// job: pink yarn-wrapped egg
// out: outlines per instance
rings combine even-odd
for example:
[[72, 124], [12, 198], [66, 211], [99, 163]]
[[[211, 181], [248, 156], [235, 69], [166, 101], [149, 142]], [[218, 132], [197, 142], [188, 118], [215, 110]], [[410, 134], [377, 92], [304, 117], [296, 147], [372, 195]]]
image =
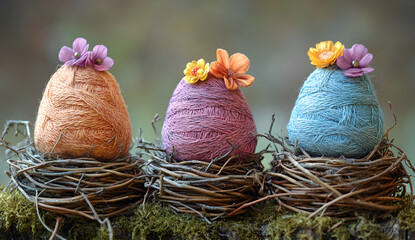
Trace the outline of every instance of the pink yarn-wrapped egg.
[[180, 161], [187, 160], [195, 160], [210, 161], [215, 158], [223, 156], [230, 151], [233, 144], [234, 148], [230, 155], [239, 155], [241, 160], [254, 153], [257, 144], [256, 129], [252, 114], [245, 98], [239, 89], [233, 90], [229, 90], [225, 87], [224, 80], [215, 78], [210, 76], [205, 81], [194, 84], [189, 84], [183, 78], [176, 88], [171, 98], [162, 130], [162, 135], [163, 145], [169, 154], [173, 154], [173, 158]]

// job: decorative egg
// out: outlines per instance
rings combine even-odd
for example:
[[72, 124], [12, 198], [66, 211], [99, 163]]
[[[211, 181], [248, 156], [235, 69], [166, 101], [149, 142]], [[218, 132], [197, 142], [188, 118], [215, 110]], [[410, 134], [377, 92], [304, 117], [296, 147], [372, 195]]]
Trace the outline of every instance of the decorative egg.
[[178, 161], [189, 160], [199, 160], [208, 162], [225, 156], [232, 157], [236, 160], [246, 160], [248, 156], [254, 154], [257, 142], [256, 129], [252, 114], [245, 98], [239, 88], [251, 86], [255, 78], [247, 73], [251, 62], [244, 54], [238, 53], [229, 56], [226, 50], [217, 49], [217, 60], [210, 65], [203, 60], [189, 62], [183, 72], [185, 76], [179, 83], [174, 92], [169, 104], [162, 130], [162, 139], [164, 147], [169, 154]]
[[222, 156], [232, 150], [230, 156], [239, 155], [241, 160], [254, 153], [257, 144], [256, 129], [253, 117], [245, 97], [239, 89], [233, 90], [228, 90], [225, 85], [224, 80], [210, 76], [204, 81], [191, 84], [182, 79], [176, 88], [173, 94], [168, 107], [162, 130], [162, 140], [165, 148], [169, 154], [173, 154], [173, 158], [180, 161], [185, 160], [194, 160], [209, 161]]
[[[374, 69], [367, 67], [371, 59], [371, 54], [365, 61], [365, 56], [369, 54], [359, 46], [358, 50], [350, 50], [346, 49], [343, 55], [338, 57], [337, 63], [341, 68], [335, 65], [317, 68], [305, 81], [291, 114], [287, 128], [290, 142], [297, 145], [313, 156], [342, 157], [362, 157], [371, 152], [382, 136], [382, 129], [383, 121], [382, 112], [369, 76], [366, 73]], [[319, 56], [325, 60], [323, 51]], [[362, 63], [359, 68], [358, 59]]]
[[[126, 156], [129, 151], [132, 140], [132, 132], [126, 105], [123, 99], [116, 79], [106, 69], [106, 65], [112, 66], [112, 59], [106, 58], [106, 49], [98, 47], [89, 55], [86, 51], [76, 51], [76, 41], [81, 41], [77, 39], [74, 43], [74, 52], [60, 57], [63, 62], [74, 64], [70, 66], [64, 65], [52, 76], [45, 89], [40, 105], [35, 125], [34, 138], [37, 149], [42, 153], [56, 155], [60, 157], [89, 157], [101, 160], [109, 160]], [[88, 57], [92, 57], [98, 58], [88, 65]], [[84, 43], [86, 46], [86, 40], [82, 39]], [[82, 60], [74, 63], [74, 60]], [[104, 49], [105, 54], [101, 54]]]

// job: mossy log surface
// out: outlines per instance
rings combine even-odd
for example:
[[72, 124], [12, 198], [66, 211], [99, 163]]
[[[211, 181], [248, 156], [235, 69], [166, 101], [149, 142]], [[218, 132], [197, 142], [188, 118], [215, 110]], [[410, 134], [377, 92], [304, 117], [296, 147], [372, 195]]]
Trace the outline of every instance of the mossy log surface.
[[[142, 205], [127, 213], [111, 218], [113, 239], [225, 239], [415, 239], [415, 207], [413, 202], [398, 214], [386, 217], [382, 220], [375, 220], [373, 213], [356, 213], [356, 219], [347, 221], [326, 217], [315, 217], [311, 219], [304, 215], [280, 210], [275, 201], [271, 200], [251, 209], [245, 214], [238, 217], [215, 221], [211, 224], [190, 215], [174, 213], [168, 208], [156, 203], [149, 203]], [[0, 239], [49, 239], [52, 233], [45, 229], [38, 217], [36, 207], [17, 191], [10, 192], [7, 190], [0, 193]], [[109, 233], [106, 225], [101, 225], [97, 222], [82, 218], [63, 217], [59, 225], [58, 234], [67, 239], [109, 239]], [[40, 215], [44, 222], [50, 229], [54, 229], [57, 215], [41, 210]]]

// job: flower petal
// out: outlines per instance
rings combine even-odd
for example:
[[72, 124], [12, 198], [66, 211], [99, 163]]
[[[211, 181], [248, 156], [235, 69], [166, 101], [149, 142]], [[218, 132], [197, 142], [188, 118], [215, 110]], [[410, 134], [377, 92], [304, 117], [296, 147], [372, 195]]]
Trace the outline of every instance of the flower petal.
[[344, 48], [344, 45], [339, 42], [340, 41], [337, 41], [332, 48], [333, 50], [331, 51], [339, 51], [343, 52]]
[[356, 60], [360, 61], [368, 52], [367, 48], [365, 48], [365, 46], [361, 44], [354, 44], [351, 49], [351, 55], [353, 59], [351, 60]]
[[373, 58], [373, 55], [369, 53], [367, 54], [362, 58], [361, 59], [359, 62], [360, 63], [360, 67], [363, 68], [368, 66]]
[[194, 68], [194, 64], [193, 63], [194, 61], [191, 62], [189, 62], [186, 64], [186, 68], [188, 68], [191, 69], [189, 68], [193, 69]]
[[308, 51], [308, 55], [310, 55], [310, 54], [318, 56], [319, 54], [319, 50], [315, 48], [311, 48], [311, 46]]
[[198, 80], [198, 78], [191, 76], [185, 76], [184, 78], [186, 82], [191, 83], [189, 84], [193, 84], [197, 82]]
[[349, 69], [345, 71], [344, 70], [344, 75], [348, 76], [349, 77], [358, 77], [363, 75], [362, 69], [360, 68], [351, 68]]
[[351, 63], [354, 59], [352, 59], [351, 52], [351, 50], [349, 49], [345, 49], [343, 53], [343, 57], [344, 57], [346, 61]]
[[199, 59], [196, 64], [196, 68], [197, 66], [199, 69], [203, 69], [205, 66], [205, 60], [203, 59]]
[[244, 74], [242, 75], [238, 75], [234, 77], [233, 78], [236, 83], [239, 87], [246, 87], [250, 86], [253, 82], [255, 78], [255, 77], [252, 76], [248, 74]]
[[204, 73], [204, 69], [203, 68], [199, 68], [195, 73], [196, 76], [199, 76], [203, 74]]
[[98, 65], [99, 64], [95, 64], [94, 67], [96, 70], [101, 71], [105, 71], [111, 68], [114, 64], [114, 63], [113, 59], [109, 57], [105, 57], [102, 62], [102, 63]]
[[209, 68], [206, 68], [204, 72], [202, 73], [204, 74], [201, 74], [200, 80], [203, 81], [207, 79], [209, 72]]
[[216, 77], [218, 78], [222, 78], [226, 76], [227, 75], [227, 71], [225, 67], [223, 65], [216, 61], [217, 62], [213, 62], [210, 66], [210, 73]]
[[189, 68], [186, 67], [183, 71], [183, 74], [186, 75], [190, 75], [191, 72]]
[[350, 61], [347, 61], [345, 56], [339, 56], [336, 63], [338, 67], [344, 70], [346, 70], [352, 67], [352, 65]]
[[96, 57], [97, 59], [96, 54], [96, 52], [92, 51], [91, 52], [87, 52], [87, 54], [84, 54], [88, 57], [86, 59], [86, 63], [84, 63], [88, 66], [93, 66], [95, 63]]
[[230, 58], [230, 68], [233, 72], [238, 74], [242, 74], [248, 71], [250, 65], [250, 61], [246, 55], [239, 53], [235, 53], [237, 54], [233, 54]]
[[361, 68], [361, 71], [364, 73], [368, 73], [374, 71], [374, 68], [370, 67], [363, 67], [365, 68]]
[[339, 56], [343, 55], [344, 49], [344, 45], [342, 44], [338, 41], [337, 41], [334, 46], [332, 50], [334, 54], [333, 53], [331, 64], [334, 64]]
[[[357, 44], [355, 44], [349, 49], [350, 51], [350, 56], [353, 58], [355, 58], [356, 54], [357, 46], [358, 48]], [[353, 59], [351, 60], [355, 60], [357, 59]]]
[[64, 63], [66, 63], [68, 61], [73, 59], [73, 54], [74, 54], [73, 50], [66, 46], [65, 46], [61, 48], [59, 52], [59, 60]]
[[78, 59], [74, 59], [73, 64], [74, 65], [83, 66], [90, 65], [88, 64], [87, 64], [89, 56], [89, 54], [84, 54]]
[[317, 44], [316, 43], [316, 48], [321, 51], [323, 52], [326, 51], [331, 51], [331, 50], [333, 47], [333, 42], [331, 41], [323, 41], [321, 42]]
[[102, 59], [103, 61], [107, 56], [107, 47], [103, 45], [96, 45], [93, 49], [92, 53], [93, 52], [95, 53], [95, 57], [98, 58]]
[[81, 55], [86, 55], [88, 53], [89, 45], [88, 43], [81, 52]]
[[218, 62], [223, 65], [227, 70], [228, 68], [229, 70], [230, 66], [229, 56], [226, 50], [222, 49], [217, 49], [217, 62]]
[[328, 66], [328, 63], [322, 62], [320, 58], [319, 57], [320, 52], [316, 51], [316, 49], [312, 48], [310, 48], [308, 52], [308, 55], [312, 65], [314, 65], [318, 68], [322, 68]]
[[74, 52], [78, 52], [82, 54], [84, 54], [87, 50], [89, 46], [86, 39], [79, 37], [80, 38], [76, 38], [73, 43], [73, 50]]
[[232, 78], [232, 77], [227, 78], [227, 77], [222, 78], [224, 79], [225, 85], [228, 90], [235, 90], [239, 87], [238, 86]]

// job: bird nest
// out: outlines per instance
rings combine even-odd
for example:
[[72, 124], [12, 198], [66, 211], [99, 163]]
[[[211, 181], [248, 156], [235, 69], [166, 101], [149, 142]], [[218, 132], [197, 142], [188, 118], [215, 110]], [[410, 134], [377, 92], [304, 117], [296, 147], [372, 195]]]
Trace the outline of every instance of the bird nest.
[[282, 149], [273, 153], [272, 169], [265, 174], [269, 194], [266, 198], [276, 198], [282, 207], [298, 212], [307, 214], [311, 217], [317, 215], [339, 217], [343, 218], [352, 217], [357, 210], [372, 210], [381, 212], [376, 216], [381, 217], [393, 212], [401, 210], [408, 203], [404, 199], [406, 192], [406, 183], [410, 188], [410, 197], [412, 203], [412, 185], [410, 177], [404, 165], [411, 171], [415, 172], [414, 168], [404, 152], [393, 144], [393, 140], [388, 140], [388, 133], [391, 127], [369, 155], [361, 159], [317, 157], [312, 157], [301, 149], [289, 150], [287, 138], [276, 138], [271, 134], [272, 124], [269, 133], [265, 135], [276, 147]]
[[[109, 162], [102, 162], [92, 158], [63, 159], [54, 157], [48, 157], [38, 152], [30, 138], [29, 122], [24, 121], [8, 121], [0, 141], [0, 145], [6, 148], [8, 153], [14, 156], [8, 159], [9, 170], [7, 174], [11, 179], [10, 186], [16, 188], [30, 201], [40, 208], [63, 215], [80, 216], [99, 221], [103, 218], [107, 218], [118, 214], [136, 206], [142, 202], [145, 193], [144, 184], [145, 180], [141, 167], [144, 161], [138, 158], [131, 156], [114, 160]], [[13, 125], [15, 129], [15, 136], [24, 133], [26, 137], [23, 145], [11, 146], [6, 142], [5, 137]], [[21, 132], [21, 124], [25, 129]]]
[[245, 208], [235, 212], [239, 207], [255, 199], [257, 195], [258, 190], [262, 185], [262, 167], [261, 160], [264, 152], [257, 153], [240, 162], [236, 160], [238, 156], [228, 156], [231, 151], [227, 154], [210, 162], [199, 161], [195, 160], [187, 161], [176, 161], [161, 148], [160, 144], [156, 144], [142, 141], [139, 145], [138, 155], [147, 158], [145, 170], [147, 177], [145, 186], [152, 190], [152, 197], [157, 201], [165, 204], [178, 213], [186, 213], [198, 216], [208, 222], [220, 218], [225, 218], [233, 211], [232, 215], [240, 214], [246, 211]]

